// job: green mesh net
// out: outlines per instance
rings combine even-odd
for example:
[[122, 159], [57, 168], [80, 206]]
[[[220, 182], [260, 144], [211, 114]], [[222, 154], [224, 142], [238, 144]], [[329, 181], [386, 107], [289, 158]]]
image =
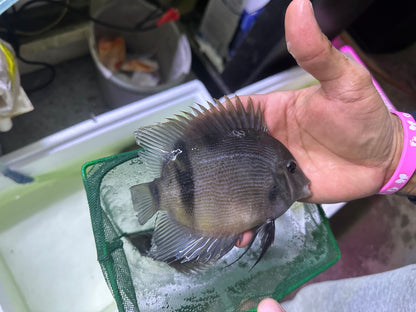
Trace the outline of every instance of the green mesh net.
[[136, 150], [86, 163], [81, 170], [89, 205], [92, 225], [97, 251], [97, 257], [106, 281], [116, 302], [119, 311], [175, 311], [179, 312], [218, 311], [254, 311], [259, 301], [265, 297], [272, 297], [278, 300], [336, 262], [340, 256], [339, 250], [322, 209], [316, 205], [298, 203], [276, 221], [276, 241], [253, 271], [249, 269], [259, 255], [255, 244], [239, 262], [228, 266], [242, 252], [236, 248], [215, 264], [205, 271], [193, 274], [185, 274], [177, 272], [166, 264], [154, 261], [143, 255], [140, 251], [148, 243], [151, 236], [152, 222], [144, 226], [138, 224], [129, 194], [129, 187], [135, 184], [151, 181], [155, 177], [149, 176]]
[[116, 230], [108, 216], [102, 208], [100, 201], [100, 187], [103, 177], [112, 169], [118, 165], [136, 156], [137, 152], [134, 151], [86, 163], [82, 168], [82, 175], [89, 205], [93, 232], [97, 251], [97, 258], [102, 270], [103, 274], [115, 300], [119, 311], [139, 311], [136, 297], [130, 274], [129, 267], [123, 249], [122, 235], [116, 232]]

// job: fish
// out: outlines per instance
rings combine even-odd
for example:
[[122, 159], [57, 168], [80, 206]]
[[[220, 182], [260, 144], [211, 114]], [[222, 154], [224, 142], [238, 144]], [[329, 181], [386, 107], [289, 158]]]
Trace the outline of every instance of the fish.
[[136, 141], [143, 149], [139, 152], [147, 169], [157, 177], [151, 182], [138, 184], [130, 187], [131, 199], [140, 224], [145, 224], [156, 214], [154, 231], [148, 256], [155, 260], [165, 262], [180, 271], [197, 271], [220, 259], [232, 249], [245, 231], [252, 229], [254, 236], [246, 250], [250, 248], [256, 236], [260, 238], [260, 255], [253, 267], [257, 264], [275, 240], [275, 220], [287, 211], [294, 202], [312, 195], [309, 186], [310, 182], [289, 150], [279, 141], [269, 134], [259, 105], [256, 110], [250, 97], [245, 108], [237, 95], [234, 105], [227, 96], [224, 104], [214, 99], [216, 105], [208, 101], [208, 108], [201, 105], [192, 108], [192, 112], [184, 112], [155, 125], [139, 128], [135, 133]]

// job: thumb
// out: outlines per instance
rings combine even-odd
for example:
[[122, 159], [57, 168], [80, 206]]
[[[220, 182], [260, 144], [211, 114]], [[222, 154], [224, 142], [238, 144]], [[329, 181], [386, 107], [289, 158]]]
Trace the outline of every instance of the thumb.
[[311, 2], [308, 0], [293, 0], [290, 4], [286, 12], [285, 21], [285, 31], [288, 50], [296, 60], [299, 65], [320, 81], [323, 91], [331, 97], [337, 97], [346, 92], [339, 87], [343, 85], [351, 86], [353, 84], [356, 86], [362, 84], [362, 79], [372, 79], [366, 69], [356, 62], [349, 59], [336, 49], [332, 45], [328, 39], [322, 32], [319, 27], [315, 18]]
[[265, 298], [267, 299], [264, 299], [259, 303], [257, 311], [260, 312], [285, 312], [285, 311], [280, 305], [278, 302], [270, 298]]

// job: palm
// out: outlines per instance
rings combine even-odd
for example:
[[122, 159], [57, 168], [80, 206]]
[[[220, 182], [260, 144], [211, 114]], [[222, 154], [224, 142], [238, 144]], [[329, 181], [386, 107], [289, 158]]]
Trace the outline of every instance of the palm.
[[[387, 110], [382, 103], [375, 90], [365, 99], [353, 102], [346, 99], [330, 99], [320, 86], [315, 86], [303, 90], [273, 93], [266, 96], [252, 96], [254, 102], [260, 103], [265, 116], [265, 120], [271, 134], [288, 147], [298, 161], [302, 169], [311, 181], [311, 189], [314, 195], [308, 200], [318, 202], [326, 202], [346, 200], [363, 196], [376, 192], [381, 186], [385, 178], [386, 172], [380, 168], [388, 167], [392, 145], [391, 129], [393, 125]], [[363, 105], [364, 101], [368, 104]]]
[[398, 138], [394, 136], [393, 127], [400, 127], [400, 122], [389, 114], [381, 98], [372, 84], [370, 74], [357, 63], [348, 59], [330, 45], [328, 40], [321, 32], [314, 18], [309, 1], [293, 1], [287, 9], [285, 21], [286, 37], [288, 48], [299, 64], [321, 82], [319, 85], [296, 91], [277, 92], [264, 95], [252, 95], [253, 103], [261, 106], [270, 133], [284, 144], [292, 153], [311, 182], [312, 197], [307, 200], [318, 202], [333, 202], [357, 198], [375, 193], [389, 177], [391, 163], [396, 152], [392, 147], [397, 145]]

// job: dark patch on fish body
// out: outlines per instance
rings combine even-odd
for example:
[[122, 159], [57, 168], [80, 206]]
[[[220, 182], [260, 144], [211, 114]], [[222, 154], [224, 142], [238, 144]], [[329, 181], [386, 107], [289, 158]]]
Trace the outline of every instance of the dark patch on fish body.
[[193, 170], [191, 162], [189, 157], [190, 157], [186, 143], [180, 139], [174, 144], [174, 149], [179, 151], [178, 155], [176, 156], [175, 160], [171, 160], [173, 164], [173, 166], [177, 180], [180, 190], [182, 206], [187, 214], [191, 215], [193, 214], [194, 200], [194, 191]]
[[207, 133], [202, 138], [203, 142], [208, 146], [215, 147], [219, 140], [218, 136], [217, 136], [213, 134]]
[[272, 186], [269, 190], [269, 197], [268, 197], [270, 202], [272, 203], [275, 202], [279, 193], [279, 190], [277, 185], [276, 184]]
[[160, 207], [160, 196], [159, 189], [158, 185], [157, 180], [153, 181], [154, 182], [149, 183], [149, 189], [151, 193], [152, 198], [154, 199], [154, 203], [156, 207]]
[[[194, 207], [184, 206], [184, 210], [188, 209], [194, 211], [187, 221], [188, 226], [192, 225], [197, 232], [213, 235], [234, 235], [252, 228], [268, 218], [275, 218], [285, 211], [274, 211], [270, 204], [269, 188], [275, 187], [275, 173], [272, 169], [275, 165], [271, 150], [261, 148], [262, 141], [257, 134], [254, 136], [248, 135], [243, 138], [227, 136], [221, 137], [213, 146], [202, 144], [200, 138], [189, 138], [188, 146], [193, 147], [190, 152], [191, 167], [195, 168], [194, 173], [195, 184], [194, 193]], [[268, 134], [262, 134], [261, 137], [265, 138]]]

